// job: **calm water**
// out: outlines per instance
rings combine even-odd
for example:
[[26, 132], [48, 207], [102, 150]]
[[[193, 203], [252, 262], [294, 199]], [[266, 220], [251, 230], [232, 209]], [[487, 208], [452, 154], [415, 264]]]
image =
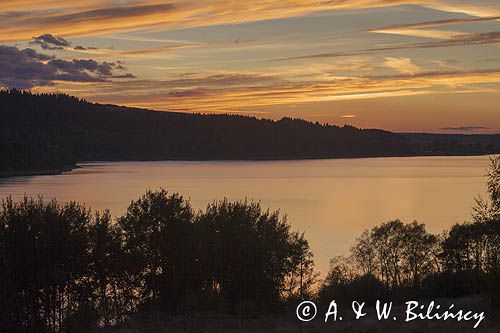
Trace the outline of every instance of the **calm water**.
[[123, 213], [130, 201], [137, 198], [147, 189], [156, 189], [161, 187], [178, 192], [189, 198], [196, 209], [203, 209], [208, 202], [226, 197], [232, 200], [249, 198], [260, 201], [263, 206], [286, 213], [294, 228], [305, 232], [315, 255], [316, 266], [323, 274], [327, 272], [329, 257], [346, 253], [356, 237], [363, 229], [372, 227], [382, 222], [397, 218], [407, 221], [417, 220], [426, 224], [429, 230], [437, 233], [453, 224], [469, 218], [474, 195], [485, 192], [485, 170], [488, 164], [488, 156], [476, 157], [425, 157], [254, 162], [137, 162], [91, 163], [81, 164], [82, 168], [61, 175], [22, 177], [0, 180], [0, 197], [11, 195], [17, 199], [25, 194], [34, 195], [42, 194], [46, 199], [55, 197], [61, 201], [75, 200], [85, 203], [95, 209], [109, 208], [114, 216]]

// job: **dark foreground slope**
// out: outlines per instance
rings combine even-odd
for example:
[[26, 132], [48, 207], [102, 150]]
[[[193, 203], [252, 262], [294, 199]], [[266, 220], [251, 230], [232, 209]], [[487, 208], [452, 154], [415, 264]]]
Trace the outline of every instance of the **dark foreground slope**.
[[161, 112], [90, 103], [67, 95], [38, 95], [16, 91], [1, 91], [0, 96], [0, 174], [28, 173], [36, 171], [59, 170], [80, 161], [101, 160], [143, 160], [276, 159], [286, 159], [414, 155], [415, 151], [408, 139], [400, 135], [376, 129], [363, 130], [348, 126], [341, 127], [311, 123], [303, 120], [285, 118], [279, 121], [261, 120], [255, 118], [229, 115], [207, 115]]

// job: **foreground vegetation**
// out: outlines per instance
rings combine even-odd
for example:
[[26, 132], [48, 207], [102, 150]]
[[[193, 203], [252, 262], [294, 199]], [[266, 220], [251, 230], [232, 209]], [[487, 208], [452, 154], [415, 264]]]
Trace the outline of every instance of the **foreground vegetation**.
[[[455, 225], [441, 235], [434, 235], [426, 231], [425, 225], [414, 222], [406, 224], [398, 220], [387, 222], [362, 233], [352, 248], [350, 256], [333, 259], [330, 272], [321, 285], [316, 284], [317, 275], [313, 272], [313, 256], [304, 235], [292, 230], [287, 220], [278, 213], [263, 210], [258, 203], [220, 201], [209, 204], [204, 211], [195, 212], [188, 201], [178, 194], [169, 194], [166, 190], [149, 191], [130, 205], [124, 215], [113, 220], [108, 211], [93, 213], [83, 205], [74, 202], [63, 204], [30, 198], [15, 202], [9, 198], [2, 201], [0, 215], [0, 328], [9, 331], [44, 332], [71, 332], [86, 331], [132, 323], [142, 316], [149, 322], [166, 322], [178, 315], [212, 320], [211, 327], [222, 317], [241, 328], [243, 318], [260, 318], [274, 330], [270, 317], [285, 330], [297, 324], [290, 316], [301, 299], [315, 299], [324, 308], [332, 299], [347, 303], [353, 300], [373, 302], [377, 299], [396, 300], [477, 297], [489, 307], [500, 307], [500, 157], [492, 158], [487, 181], [488, 198], [477, 198], [471, 222]], [[167, 326], [177, 330], [175, 321]]]
[[426, 298], [430, 299], [439, 297], [450, 298], [478, 295], [486, 296], [492, 305], [500, 307], [500, 157], [492, 158], [487, 177], [487, 186], [488, 198], [477, 197], [472, 214], [472, 221], [454, 225], [451, 229], [440, 235], [434, 235], [426, 231], [425, 225], [415, 221], [407, 224], [397, 220], [384, 223], [370, 230], [365, 230], [352, 246], [349, 257], [342, 256], [332, 259], [330, 271], [319, 293], [320, 300], [325, 304], [332, 298], [346, 302], [358, 298], [373, 302], [378, 299], [396, 299]]
[[142, 310], [153, 309], [172, 314], [213, 309], [229, 313], [257, 313], [261, 311], [274, 311], [308, 291], [313, 282], [312, 255], [307, 242], [301, 234], [291, 231], [288, 223], [275, 212], [262, 211], [258, 203], [220, 201], [209, 205], [204, 212], [195, 213], [187, 201], [180, 196], [161, 190], [157, 192], [148, 192], [128, 207], [127, 212], [113, 223], [108, 212], [92, 215], [89, 210], [77, 203], [61, 205], [54, 200], [48, 203], [28, 198], [16, 203], [9, 199], [4, 200], [0, 216], [1, 297], [0, 312], [2, 327], [21, 328], [31, 332], [83, 330], [90, 327], [114, 325], [124, 320], [132, 313]]

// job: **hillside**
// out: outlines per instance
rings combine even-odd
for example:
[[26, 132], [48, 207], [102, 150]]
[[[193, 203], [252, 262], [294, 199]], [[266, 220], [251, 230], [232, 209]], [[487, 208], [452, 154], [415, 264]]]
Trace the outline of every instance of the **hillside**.
[[500, 134], [485, 135], [483, 134], [443, 134], [421, 133], [400, 133], [410, 140], [415, 150], [418, 155], [467, 155], [490, 154], [500, 153]]
[[153, 111], [112, 105], [95, 104], [66, 95], [43, 94], [39, 95], [18, 91], [1, 91], [0, 96], [0, 171], [3, 175], [22, 174], [60, 170], [82, 161], [103, 160], [232, 160], [291, 159], [414, 155], [415, 151], [408, 139], [401, 135], [375, 129], [359, 129], [349, 126], [341, 127], [308, 122], [303, 120], [286, 118], [276, 121], [231, 115], [207, 115]]
[[467, 155], [500, 153], [500, 135], [460, 135], [417, 133], [396, 133], [375, 129], [360, 129], [350, 126], [341, 127], [310, 122], [299, 119], [284, 118], [278, 121], [233, 115], [210, 115], [164, 112], [93, 103], [63, 94], [35, 94], [15, 90], [0, 92], [0, 176], [58, 172], [71, 168], [78, 162], [104, 160], [254, 160], [400, 156], [431, 155]]

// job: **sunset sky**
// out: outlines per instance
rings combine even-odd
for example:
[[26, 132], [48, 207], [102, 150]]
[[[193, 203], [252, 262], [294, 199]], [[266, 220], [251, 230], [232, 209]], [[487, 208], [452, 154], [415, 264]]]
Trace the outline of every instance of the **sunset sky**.
[[182, 112], [231, 113], [277, 119], [288, 116], [340, 125], [349, 124], [361, 127], [375, 127], [395, 131], [418, 131], [452, 133], [500, 133], [500, 0], [281, 0], [217, 1], [207, 0], [185, 1], [134, 1], [2, 0], [0, 8], [0, 87], [26, 88], [38, 92], [65, 92], [91, 101]]

